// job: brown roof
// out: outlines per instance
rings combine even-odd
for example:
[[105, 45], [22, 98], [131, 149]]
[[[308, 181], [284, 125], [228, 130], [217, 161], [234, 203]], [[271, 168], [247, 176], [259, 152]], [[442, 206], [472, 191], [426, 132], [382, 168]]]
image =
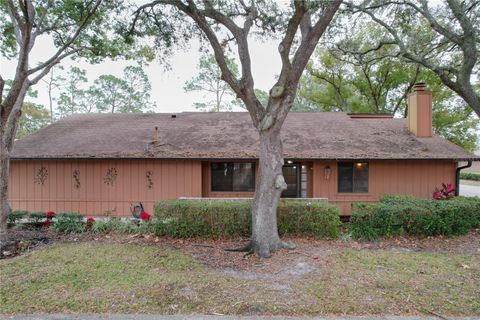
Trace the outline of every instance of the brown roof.
[[[172, 118], [171, 114], [89, 114], [75, 115], [61, 120], [15, 143], [12, 158], [186, 158], [246, 158], [250, 159], [257, 158], [259, 148], [258, 135], [247, 112], [209, 113], [189, 112], [177, 114], [176, 118]], [[289, 113], [282, 130], [285, 157], [293, 159], [474, 159], [480, 158], [438, 136], [427, 138], [418, 138], [408, 132], [405, 119], [374, 118], [361, 118], [353, 119], [344, 113], [320, 113]], [[155, 146], [151, 143], [155, 125], [159, 128], [159, 141]]]

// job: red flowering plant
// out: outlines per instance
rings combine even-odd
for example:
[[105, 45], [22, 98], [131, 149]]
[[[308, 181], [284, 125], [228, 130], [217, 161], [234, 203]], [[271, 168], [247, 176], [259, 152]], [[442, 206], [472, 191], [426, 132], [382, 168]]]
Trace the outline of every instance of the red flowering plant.
[[452, 184], [446, 184], [442, 183], [442, 188], [440, 189], [436, 188], [434, 192], [433, 193], [432, 198], [435, 200], [446, 200], [450, 199], [455, 196], [455, 189]]
[[150, 214], [146, 212], [142, 212], [140, 215], [140, 219], [143, 221], [147, 221], [151, 219], [151, 215]]
[[48, 217], [46, 218], [50, 220], [54, 217], [55, 213], [53, 211], [49, 211], [45, 213], [45, 216]]
[[88, 217], [90, 218], [87, 218], [86, 223], [86, 229], [91, 229], [92, 225], [94, 224], [96, 220], [92, 217]]

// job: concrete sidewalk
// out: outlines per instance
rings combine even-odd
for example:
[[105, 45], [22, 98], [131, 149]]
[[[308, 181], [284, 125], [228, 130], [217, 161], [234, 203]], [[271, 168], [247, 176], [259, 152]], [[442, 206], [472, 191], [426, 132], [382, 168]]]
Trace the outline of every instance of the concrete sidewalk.
[[0, 315], [1, 320], [13, 319], [20, 320], [95, 320], [168, 320], [252, 320], [260, 320], [264, 319], [273, 320], [437, 320], [441, 319], [462, 320], [480, 320], [480, 317], [444, 317], [428, 316], [424, 317], [420, 316], [364, 316], [326, 317], [298, 317], [276, 316], [234, 316], [212, 315], [172, 315], [132, 314], [128, 315], [122, 314], [100, 315], [64, 314], [40, 314], [36, 315]]

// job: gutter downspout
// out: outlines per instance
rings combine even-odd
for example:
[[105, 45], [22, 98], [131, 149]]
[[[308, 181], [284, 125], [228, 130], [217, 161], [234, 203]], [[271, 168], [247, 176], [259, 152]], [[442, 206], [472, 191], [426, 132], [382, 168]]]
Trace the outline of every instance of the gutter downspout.
[[457, 167], [456, 172], [456, 181], [455, 196], [459, 196], [460, 178], [460, 171], [463, 169], [470, 168], [472, 165], [472, 160], [468, 160], [467, 163], [467, 165], [461, 167]]

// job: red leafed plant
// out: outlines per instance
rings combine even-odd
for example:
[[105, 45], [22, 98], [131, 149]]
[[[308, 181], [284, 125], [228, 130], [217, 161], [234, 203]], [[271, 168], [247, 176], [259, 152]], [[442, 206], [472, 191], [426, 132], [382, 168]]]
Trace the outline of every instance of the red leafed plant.
[[452, 184], [446, 184], [442, 183], [442, 189], [438, 189], [437, 187], [433, 193], [433, 199], [438, 200], [447, 200], [455, 196], [455, 189]]
[[91, 223], [90, 224], [95, 222], [95, 219], [93, 217], [89, 217], [87, 220], [87, 223]]
[[46, 220], [43, 222], [43, 226], [46, 228], [48, 228], [52, 223], [52, 221], [50, 220]]
[[140, 219], [143, 220], [149, 220], [151, 219], [151, 215], [150, 214], [146, 212], [142, 212], [140, 215]]
[[52, 211], [49, 211], [45, 213], [46, 217], [50, 217], [50, 218], [54, 216], [56, 214]]

